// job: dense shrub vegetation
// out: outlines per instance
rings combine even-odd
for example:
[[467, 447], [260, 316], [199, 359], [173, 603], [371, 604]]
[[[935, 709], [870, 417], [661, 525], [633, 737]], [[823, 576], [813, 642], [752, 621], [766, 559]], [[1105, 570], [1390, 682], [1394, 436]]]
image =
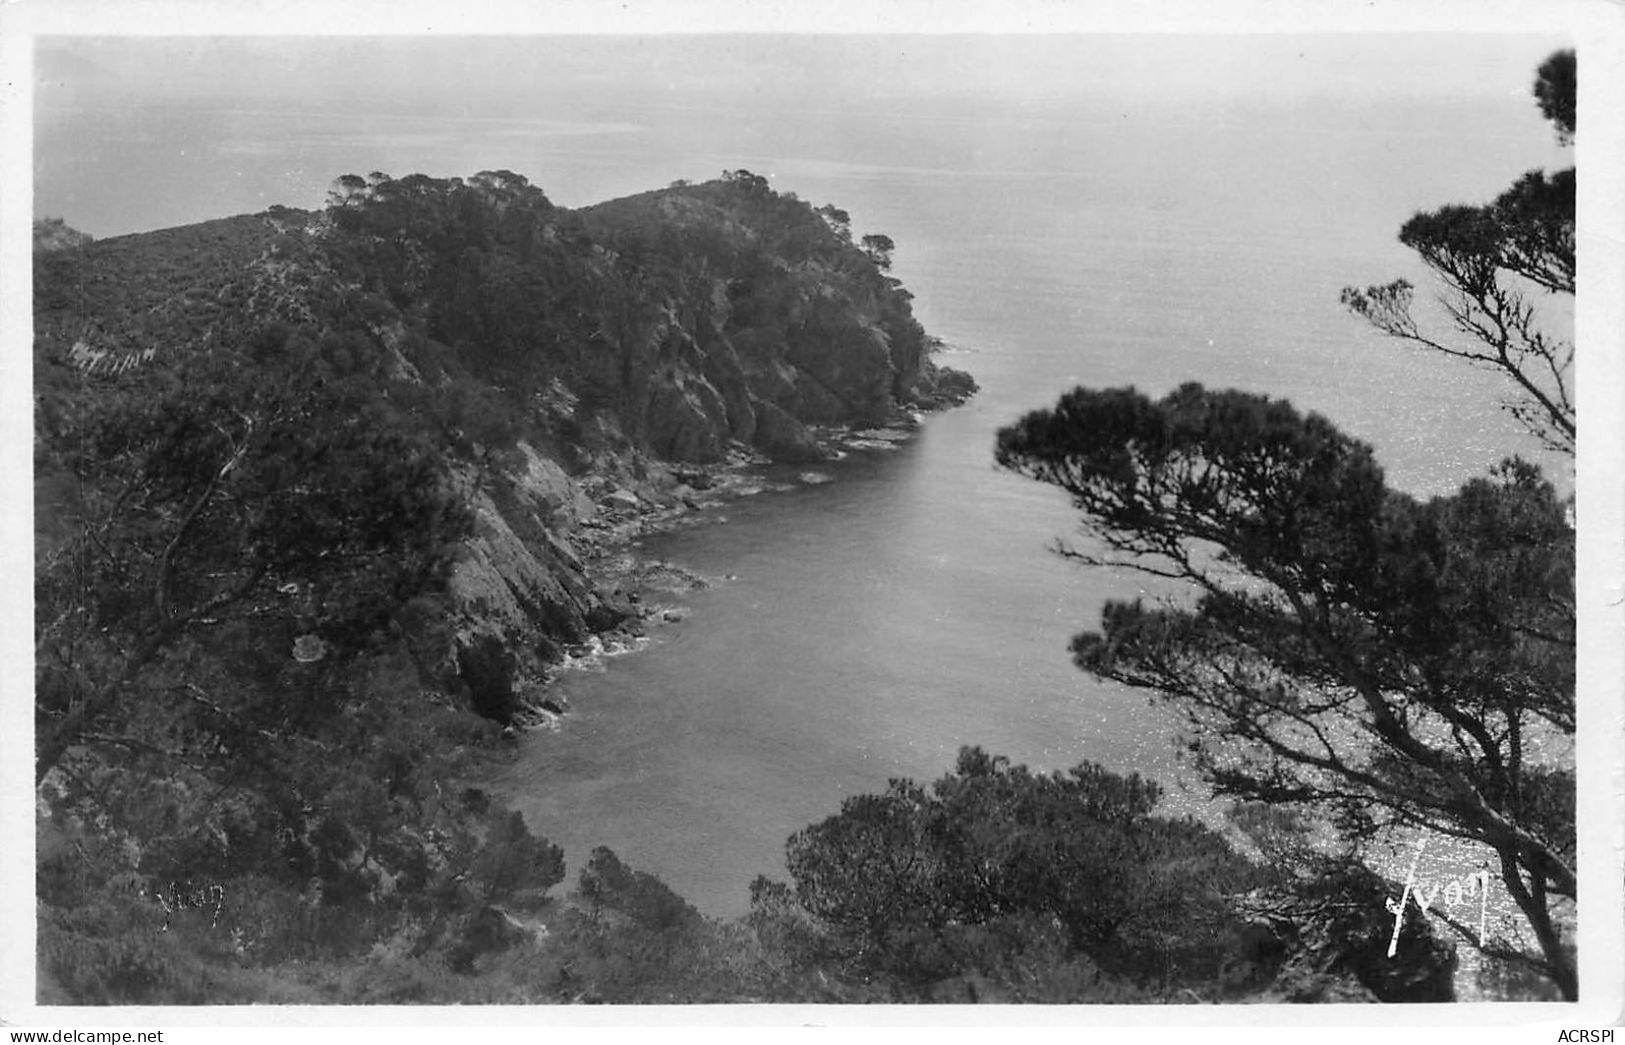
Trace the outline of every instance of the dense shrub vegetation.
[[[1388, 1000], [1448, 999], [1452, 951], [1433, 940], [1423, 925], [1408, 927], [1404, 961], [1375, 962], [1388, 941], [1381, 880], [1348, 857], [1316, 856], [1313, 865], [1255, 862], [1207, 825], [1156, 815], [1157, 785], [1086, 763], [1062, 773], [1038, 774], [975, 748], [966, 748], [953, 771], [927, 788], [898, 779], [883, 794], [852, 797], [836, 815], [793, 835], [786, 848], [791, 884], [759, 879], [753, 888], [752, 925], [798, 966], [817, 969], [823, 982], [897, 1001], [1102, 1002], [1223, 1000], [1257, 996], [1296, 1001], [1330, 991]], [[1357, 903], [1339, 904], [1340, 925], [1280, 913], [1303, 896], [1352, 893], [1336, 883], [1350, 877], [1366, 885]], [[1318, 932], [1317, 952], [1303, 945]]]

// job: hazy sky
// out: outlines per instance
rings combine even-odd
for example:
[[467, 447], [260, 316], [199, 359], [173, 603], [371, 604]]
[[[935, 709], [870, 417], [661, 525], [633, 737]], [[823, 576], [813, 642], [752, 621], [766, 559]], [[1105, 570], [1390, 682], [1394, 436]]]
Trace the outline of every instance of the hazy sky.
[[[545, 160], [622, 150], [631, 136], [667, 134], [674, 154], [703, 137], [711, 153], [762, 151], [763, 121], [805, 127], [805, 140], [790, 144], [810, 155], [821, 146], [816, 138], [907, 113], [923, 118], [1002, 118], [1010, 112], [1066, 112], [1066, 118], [1132, 123], [1149, 115], [1211, 123], [1235, 107], [1279, 109], [1285, 120], [1331, 101], [1367, 124], [1389, 118], [1400, 128], [1411, 104], [1500, 105], [1517, 120], [1539, 122], [1528, 93], [1532, 70], [1567, 39], [1547, 34], [1191, 35], [1185, 34], [938, 35], [811, 35], [214, 37], [57, 36], [41, 38], [35, 51], [34, 145], [35, 209], [102, 237], [261, 209], [273, 203], [315, 207], [330, 179], [349, 170], [467, 174], [488, 165], [546, 177], [546, 189], [571, 206], [663, 183], [679, 173], [637, 186]], [[675, 141], [679, 125], [700, 127], [700, 133]], [[824, 151], [852, 153], [831, 140]], [[685, 168], [680, 176], [714, 176]]]
[[634, 86], [723, 89], [848, 100], [920, 95], [1035, 100], [1084, 96], [1173, 98], [1318, 96], [1403, 97], [1466, 97], [1508, 93], [1547, 52], [1568, 42], [1562, 35], [1428, 34], [1211, 35], [1137, 34], [946, 36], [723, 35], [712, 36], [370, 37], [44, 37], [38, 42], [36, 80], [40, 103], [116, 91], [129, 98], [175, 99], [199, 96], [285, 98], [325, 93], [332, 101], [394, 99], [405, 105], [437, 107], [572, 88], [618, 93]]

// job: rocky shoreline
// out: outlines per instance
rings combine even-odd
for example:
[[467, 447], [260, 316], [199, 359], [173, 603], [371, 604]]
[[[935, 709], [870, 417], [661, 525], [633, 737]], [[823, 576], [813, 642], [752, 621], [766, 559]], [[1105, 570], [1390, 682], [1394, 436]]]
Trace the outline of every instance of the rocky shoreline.
[[[729, 519], [718, 511], [741, 498], [831, 482], [836, 478], [818, 464], [838, 462], [852, 453], [885, 452], [910, 441], [929, 413], [963, 403], [972, 393], [966, 392], [916, 410], [900, 409], [882, 426], [826, 426], [811, 428], [820, 452], [819, 458], [791, 465], [738, 443], [728, 449], [723, 461], [709, 465], [663, 466], [651, 469], [647, 479], [631, 484], [593, 476], [580, 485], [596, 507], [591, 518], [580, 521], [569, 539], [585, 576], [618, 620], [577, 642], [565, 645], [560, 656], [523, 687], [517, 711], [505, 735], [514, 736], [521, 730], [559, 727], [570, 706], [556, 684], [567, 672], [597, 668], [607, 658], [641, 650], [651, 641], [653, 629], [682, 620], [688, 612], [672, 599], [709, 587], [715, 581], [669, 561], [645, 556], [639, 549], [645, 538], [693, 526], [726, 524]], [[794, 467], [793, 482], [770, 473]]]

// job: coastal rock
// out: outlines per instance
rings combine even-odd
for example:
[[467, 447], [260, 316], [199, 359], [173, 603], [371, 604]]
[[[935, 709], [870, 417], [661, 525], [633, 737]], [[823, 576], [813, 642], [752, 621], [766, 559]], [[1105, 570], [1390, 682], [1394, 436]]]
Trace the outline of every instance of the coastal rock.
[[969, 373], [931, 363], [922, 372], [910, 395], [911, 400], [930, 409], [942, 409], [962, 404], [972, 398], [980, 387]]
[[750, 389], [740, 359], [733, 345], [728, 339], [713, 331], [711, 337], [704, 340], [705, 352], [701, 365], [701, 373], [721, 398], [728, 437], [733, 440], [747, 444], [754, 441], [757, 419]]
[[896, 373], [885, 334], [829, 299], [820, 297], [806, 326], [790, 344], [785, 358], [804, 375], [798, 387], [809, 385], [829, 392], [834, 404], [809, 405], [809, 419], [817, 422], [882, 423], [890, 414], [892, 406], [891, 390]]
[[672, 473], [674, 479], [683, 487], [687, 487], [689, 493], [711, 489], [714, 484], [714, 478], [705, 471], [680, 471], [674, 469]]
[[805, 463], [825, 460], [828, 455], [807, 427], [772, 403], [758, 402], [755, 444], [776, 459], [789, 463]]
[[523, 505], [536, 513], [550, 530], [565, 532], [573, 530], [596, 513], [596, 506], [556, 461], [542, 455], [524, 440], [515, 443], [521, 466], [510, 474], [516, 499]]
[[616, 489], [602, 496], [600, 503], [610, 507], [633, 511], [640, 509], [643, 503], [636, 493], [625, 489]]
[[472, 635], [458, 648], [458, 673], [468, 690], [473, 710], [483, 717], [506, 724], [510, 723], [518, 707], [514, 686], [517, 662], [500, 637], [489, 633]]
[[727, 409], [721, 396], [703, 376], [672, 373], [654, 385], [647, 409], [649, 447], [659, 457], [671, 461], [694, 462], [714, 462], [722, 457], [723, 434], [727, 429]]
[[567, 636], [585, 633], [585, 615], [597, 603], [588, 581], [554, 553], [521, 540], [487, 493], [473, 492], [468, 499], [474, 515], [474, 533], [461, 548], [447, 584], [456, 609], [499, 630], [521, 630], [541, 621], [551, 633]]

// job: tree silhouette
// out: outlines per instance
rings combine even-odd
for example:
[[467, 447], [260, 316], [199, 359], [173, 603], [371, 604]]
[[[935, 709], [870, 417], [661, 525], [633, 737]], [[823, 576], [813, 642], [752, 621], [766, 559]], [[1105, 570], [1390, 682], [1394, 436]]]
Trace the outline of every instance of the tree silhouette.
[[1559, 927], [1575, 895], [1574, 776], [1565, 756], [1575, 730], [1573, 540], [1563, 504], [1534, 467], [1514, 460], [1450, 496], [1422, 502], [1388, 488], [1368, 446], [1278, 399], [1188, 384], [1157, 402], [1131, 389], [1077, 390], [999, 432], [996, 455], [1001, 466], [1068, 491], [1094, 546], [1061, 549], [1069, 558], [1178, 580], [1196, 596], [1192, 605], [1108, 602], [1098, 631], [1079, 635], [1072, 646], [1077, 665], [1098, 677], [1152, 691], [1184, 713], [1192, 760], [1219, 795], [1317, 809], [1357, 843], [1393, 826], [1420, 828], [1482, 843], [1499, 857], [1501, 878], [1540, 943], [1538, 957], [1497, 942], [1489, 950], [1538, 969], [1572, 999], [1576, 986], [1572, 947]]
[[[1502, 404], [1547, 447], [1572, 455], [1575, 449], [1576, 419], [1571, 377], [1573, 345], [1542, 331], [1534, 298], [1545, 293], [1572, 298], [1575, 292], [1575, 170], [1571, 168], [1552, 174], [1531, 170], [1488, 206], [1452, 205], [1413, 216], [1400, 230], [1400, 241], [1415, 251], [1444, 287], [1440, 300], [1456, 334], [1432, 334], [1413, 317], [1414, 286], [1406, 280], [1342, 291], [1342, 303], [1383, 333], [1442, 354], [1497, 371], [1510, 380], [1515, 392]], [[1554, 53], [1540, 68], [1535, 88], [1536, 99], [1566, 144], [1574, 134], [1575, 92], [1574, 52]]]
[[1554, 124], [1562, 141], [1566, 143], [1571, 142], [1576, 130], [1576, 98], [1577, 94], [1576, 57], [1574, 50], [1563, 50], [1553, 54], [1538, 68], [1534, 94], [1544, 116]]
[[883, 271], [888, 271], [891, 266], [895, 243], [890, 237], [883, 234], [867, 234], [862, 237], [861, 244], [863, 250], [877, 267]]

